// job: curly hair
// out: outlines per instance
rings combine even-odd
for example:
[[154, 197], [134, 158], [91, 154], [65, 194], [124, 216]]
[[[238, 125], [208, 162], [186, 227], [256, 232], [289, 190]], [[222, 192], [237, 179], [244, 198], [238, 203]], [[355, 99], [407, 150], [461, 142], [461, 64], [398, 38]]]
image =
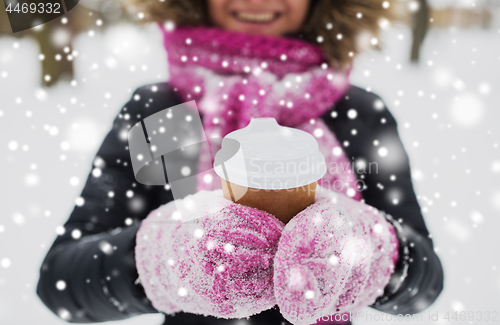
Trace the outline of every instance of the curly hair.
[[[382, 25], [394, 19], [393, 1], [381, 0], [311, 0], [310, 8], [302, 28], [297, 32], [297, 36], [321, 47], [327, 59], [334, 65], [343, 66], [350, 65], [354, 56], [369, 46], [379, 49], [378, 38]], [[140, 21], [145, 23], [152, 22], [160, 23], [170, 21], [177, 25], [211, 25], [208, 15], [208, 6], [206, 0], [126, 0], [129, 6], [129, 11], [140, 15]]]

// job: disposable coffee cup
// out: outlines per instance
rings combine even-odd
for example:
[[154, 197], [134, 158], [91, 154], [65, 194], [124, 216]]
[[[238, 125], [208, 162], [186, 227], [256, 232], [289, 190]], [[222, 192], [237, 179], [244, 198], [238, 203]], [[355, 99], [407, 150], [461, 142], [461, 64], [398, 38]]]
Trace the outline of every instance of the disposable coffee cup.
[[318, 180], [326, 174], [325, 158], [319, 150], [318, 144], [315, 138], [307, 132], [293, 128], [280, 126], [274, 118], [252, 118], [249, 124], [244, 128], [231, 132], [223, 138], [221, 148], [216, 154], [214, 162], [214, 170], [220, 178], [223, 191], [223, 196], [227, 199], [240, 204], [269, 212], [285, 223], [289, 221], [298, 213], [315, 202], [315, 195]]

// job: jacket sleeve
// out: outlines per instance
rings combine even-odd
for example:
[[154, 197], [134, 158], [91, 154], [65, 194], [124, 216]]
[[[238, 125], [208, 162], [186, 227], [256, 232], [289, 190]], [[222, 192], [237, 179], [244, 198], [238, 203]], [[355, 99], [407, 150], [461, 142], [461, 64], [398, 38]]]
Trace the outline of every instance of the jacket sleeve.
[[167, 186], [147, 186], [136, 182], [134, 176], [127, 144], [127, 133], [129, 128], [144, 118], [156, 112], [179, 103], [171, 88], [165, 83], [139, 87], [120, 111], [97, 153], [93, 163], [92, 170], [69, 218], [64, 225], [64, 232], [57, 237], [50, 248], [42, 264], [36, 291], [43, 303], [53, 312], [61, 318], [69, 322], [78, 323], [100, 322], [125, 319], [135, 315], [158, 312], [148, 300], [140, 283], [135, 282], [138, 277], [134, 252], [137, 232], [141, 222], [151, 210], [173, 199], [172, 195]]
[[409, 159], [398, 134], [397, 122], [379, 97], [360, 88], [352, 86], [345, 96], [333, 109], [322, 116], [323, 120], [336, 135], [348, 157], [353, 163], [354, 170], [363, 187], [362, 194], [364, 202], [384, 212], [388, 221], [395, 227], [399, 243], [399, 257], [393, 274], [384, 292], [370, 307], [391, 314], [412, 314], [421, 312], [433, 303], [443, 289], [443, 269], [439, 258], [434, 251], [433, 242], [425, 224], [412, 184]]

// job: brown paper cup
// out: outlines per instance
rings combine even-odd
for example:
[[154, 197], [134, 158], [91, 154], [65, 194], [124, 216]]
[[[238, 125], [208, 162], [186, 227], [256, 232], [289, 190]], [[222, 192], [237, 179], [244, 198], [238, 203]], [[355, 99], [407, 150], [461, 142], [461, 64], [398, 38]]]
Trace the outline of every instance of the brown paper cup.
[[232, 183], [221, 178], [223, 193], [224, 198], [243, 205], [262, 210], [274, 215], [285, 224], [289, 222], [293, 217], [308, 206], [315, 202], [315, 197], [317, 181], [301, 187], [286, 189], [276, 190], [249, 188]]

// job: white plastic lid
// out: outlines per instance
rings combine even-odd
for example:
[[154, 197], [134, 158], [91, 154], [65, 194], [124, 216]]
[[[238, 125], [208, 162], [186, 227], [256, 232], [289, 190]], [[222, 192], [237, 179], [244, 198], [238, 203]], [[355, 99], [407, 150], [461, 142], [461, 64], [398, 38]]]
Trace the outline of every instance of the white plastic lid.
[[246, 127], [227, 134], [222, 141], [222, 146], [215, 156], [214, 169], [217, 175], [230, 182], [242, 186], [261, 189], [272, 189], [276, 190], [300, 187], [315, 182], [325, 175], [326, 171], [325, 158], [319, 150], [317, 141], [311, 134], [298, 129], [280, 126], [274, 118], [252, 118], [250, 122]]

